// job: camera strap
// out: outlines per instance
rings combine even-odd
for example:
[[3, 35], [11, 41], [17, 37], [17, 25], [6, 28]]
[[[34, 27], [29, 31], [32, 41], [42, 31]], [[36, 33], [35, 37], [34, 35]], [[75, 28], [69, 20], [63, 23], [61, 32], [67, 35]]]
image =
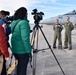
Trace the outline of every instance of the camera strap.
[[12, 31], [12, 33], [13, 33], [16, 26], [19, 22], [20, 20], [15, 24], [15, 25]]

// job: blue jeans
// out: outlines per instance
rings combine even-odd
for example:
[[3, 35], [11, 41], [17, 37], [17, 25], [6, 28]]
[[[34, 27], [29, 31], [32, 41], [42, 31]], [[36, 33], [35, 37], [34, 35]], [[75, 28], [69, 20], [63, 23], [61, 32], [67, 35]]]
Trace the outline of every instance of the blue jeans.
[[17, 75], [26, 75], [27, 67], [29, 60], [29, 54], [14, 54], [15, 57], [18, 61], [17, 70]]

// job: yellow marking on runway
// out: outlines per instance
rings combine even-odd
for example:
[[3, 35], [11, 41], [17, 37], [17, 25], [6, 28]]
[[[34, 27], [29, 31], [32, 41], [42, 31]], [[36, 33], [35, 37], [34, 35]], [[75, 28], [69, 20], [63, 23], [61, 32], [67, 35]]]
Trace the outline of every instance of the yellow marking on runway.
[[[13, 70], [14, 70], [18, 63], [17, 59], [11, 66], [8, 70], [7, 73], [7, 74], [11, 74]], [[32, 39], [31, 44], [33, 44], [33, 42], [37, 40], [37, 39], [38, 38], [36, 34], [35, 38]], [[40, 33], [39, 31], [38, 36], [41, 35], [41, 31]]]
[[11, 66], [8, 70], [7, 73], [7, 74], [11, 74], [13, 70], [14, 70], [18, 63], [17, 59]]
[[3, 56], [0, 56], [0, 75], [3, 67]]
[[[36, 34], [35, 38], [32, 39], [31, 44], [31, 46], [34, 42], [35, 41], [36, 41], [38, 37], [37, 38], [37, 36]], [[38, 34], [38, 36], [42, 33], [40, 31]]]

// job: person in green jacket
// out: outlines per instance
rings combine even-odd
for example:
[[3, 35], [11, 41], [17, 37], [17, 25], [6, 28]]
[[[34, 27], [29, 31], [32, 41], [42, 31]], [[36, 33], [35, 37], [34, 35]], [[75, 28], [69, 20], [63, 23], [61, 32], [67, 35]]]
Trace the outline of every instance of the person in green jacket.
[[71, 21], [70, 23], [70, 18], [71, 17], [67, 16], [66, 21], [64, 25], [65, 29], [65, 36], [64, 45], [64, 49], [67, 49], [68, 47], [68, 43], [69, 45], [69, 50], [73, 49], [72, 48], [72, 44], [71, 37], [71, 32], [74, 28], [73, 24], [72, 23]]
[[27, 67], [29, 59], [29, 55], [31, 52], [30, 36], [30, 30], [29, 21], [27, 19], [27, 9], [24, 7], [19, 8], [17, 11], [16, 11], [14, 15], [14, 19], [12, 23], [11, 24], [12, 37], [11, 38], [12, 52], [17, 60], [18, 60], [17, 71], [17, 75], [26, 75]]
[[62, 41], [61, 36], [61, 32], [63, 28], [63, 27], [60, 23], [59, 25], [59, 21], [60, 20], [56, 19], [56, 23], [53, 27], [54, 33], [54, 39], [53, 44], [53, 48], [56, 48], [56, 42], [58, 38], [58, 49], [62, 49]]

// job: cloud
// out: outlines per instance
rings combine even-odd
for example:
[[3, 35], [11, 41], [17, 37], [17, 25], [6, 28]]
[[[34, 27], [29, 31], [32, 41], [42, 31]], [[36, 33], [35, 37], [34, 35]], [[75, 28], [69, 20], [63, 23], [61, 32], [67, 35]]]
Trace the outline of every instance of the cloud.
[[0, 0], [0, 10], [7, 10], [11, 12], [12, 13], [14, 13], [14, 10], [16, 10], [20, 7], [24, 7], [29, 8], [33, 5], [39, 2], [36, 1], [34, 0], [29, 1], [31, 0], [11, 0], [13, 1], [9, 0]]
[[[11, 0], [13, 1], [9, 0], [0, 0], [0, 10], [5, 9], [3, 10], [8, 10], [9, 11], [13, 14], [15, 10], [16, 10], [20, 7], [24, 6], [25, 7], [29, 10], [31, 11], [32, 9], [36, 7], [37, 8], [44, 10], [47, 10], [47, 8], [51, 10], [54, 10], [63, 8], [64, 6], [71, 7], [71, 8], [75, 6], [71, 4], [64, 4], [63, 2], [63, 4], [58, 1], [60, 0], [40, 0], [42, 1], [34, 0]], [[53, 4], [53, 6], [50, 5]], [[44, 8], [46, 9], [41, 9]], [[45, 5], [46, 5], [46, 6], [45, 7]], [[59, 6], [59, 7], [58, 8], [58, 6]], [[61, 6], [62, 6], [62, 7], [61, 8]], [[65, 7], [65, 9], [66, 9], [66, 8]]]
[[58, 1], [56, 0], [51, 0], [51, 3], [58, 3]]
[[[45, 4], [50, 4], [49, 7], [53, 7], [53, 8], [55, 7], [50, 5], [53, 3], [55, 3], [53, 4], [60, 6], [58, 5], [63, 6], [73, 7], [75, 5], [71, 4], [68, 4], [60, 3], [59, 0], [40, 0], [42, 1], [36, 0], [11, 0], [13, 1], [9, 0], [0, 0], [0, 11], [2, 9], [15, 10], [20, 7], [23, 6], [30, 9], [32, 7], [38, 6], [38, 4], [40, 8], [40, 6], [43, 7], [47, 8], [48, 7], [43, 4], [47, 3]], [[57, 7], [56, 5], [55, 8]]]
[[[37, 0], [0, 0], [0, 10], [5, 10], [10, 11], [11, 15], [15, 13], [13, 12], [18, 9], [20, 7], [26, 7], [28, 10], [29, 15], [28, 15], [30, 18], [30, 20], [32, 16], [31, 15], [32, 10], [35, 8], [37, 8], [39, 12], [40, 11], [41, 11], [45, 13], [46, 17], [50, 17], [47, 15], [51, 15], [49, 16], [58, 14], [62, 13], [61, 14], [66, 12], [71, 11], [74, 9], [76, 9], [75, 7], [76, 7], [75, 3], [74, 5], [75, 1], [74, 3], [69, 3], [69, 0], [40, 0], [41, 1]], [[70, 0], [71, 1], [73, 0]]]

